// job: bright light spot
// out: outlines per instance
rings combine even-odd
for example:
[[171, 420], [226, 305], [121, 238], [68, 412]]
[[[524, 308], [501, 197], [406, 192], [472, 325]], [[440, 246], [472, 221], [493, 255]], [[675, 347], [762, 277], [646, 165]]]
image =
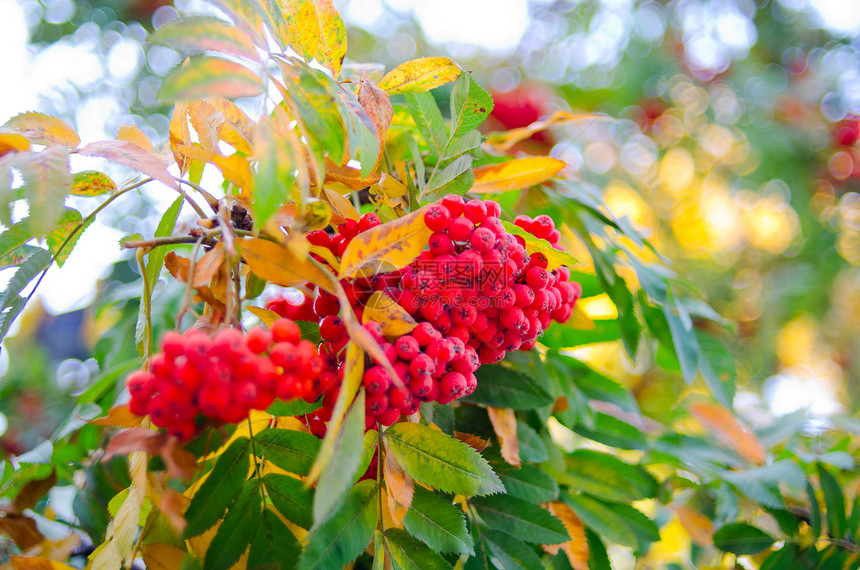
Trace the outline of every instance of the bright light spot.
[[415, 2], [415, 10], [418, 20], [428, 39], [434, 43], [457, 42], [465, 44], [472, 44], [492, 50], [505, 51], [512, 49], [520, 40], [529, 24], [527, 0], [437, 0], [433, 2]]
[[6, 85], [15, 87], [3, 89], [0, 99], [0, 122], [4, 122], [9, 118], [18, 113], [31, 108], [33, 104], [34, 94], [31, 84], [27, 81], [23, 81], [30, 66], [30, 56], [27, 49], [27, 26], [19, 3], [12, 1], [0, 1], [0, 45], [3, 55], [0, 59], [0, 77], [3, 77]]
[[120, 40], [112, 46], [108, 54], [108, 69], [111, 75], [120, 82], [130, 82], [137, 74], [143, 59], [143, 50], [138, 42], [131, 40]]
[[842, 407], [834, 396], [818, 378], [805, 375], [795, 375], [793, 368], [771, 377], [765, 382], [764, 393], [771, 411], [779, 417], [803, 409], [808, 409], [813, 414], [819, 416], [829, 416], [841, 411]]
[[843, 34], [847, 36], [860, 32], [860, 3], [855, 0], [812, 0], [812, 5], [816, 10], [824, 26], [837, 33]]
[[0, 436], [1, 436], [6, 433], [5, 432], [8, 426], [8, 422], [7, 418], [4, 414], [0, 413]]

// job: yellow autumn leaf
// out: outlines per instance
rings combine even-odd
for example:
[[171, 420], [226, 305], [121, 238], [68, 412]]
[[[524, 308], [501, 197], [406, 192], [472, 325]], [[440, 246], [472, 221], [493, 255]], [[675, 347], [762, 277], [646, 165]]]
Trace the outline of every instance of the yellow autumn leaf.
[[500, 449], [503, 459], [512, 466], [519, 467], [521, 463], [519, 451], [519, 446], [516, 417], [513, 409], [507, 408], [499, 408], [488, 406], [487, 410], [491, 423], [500, 443]]
[[114, 181], [106, 175], [98, 171], [90, 170], [77, 173], [73, 176], [73, 184], [71, 190], [71, 194], [79, 196], [85, 196], [89, 197], [101, 195], [107, 193], [112, 193], [116, 191], [117, 187]]
[[183, 559], [185, 558], [186, 552], [172, 545], [160, 543], [155, 543], [146, 545], [141, 548], [141, 553], [148, 570], [174, 570], [181, 567]]
[[10, 152], [16, 152], [29, 150], [30, 146], [30, 143], [28, 139], [21, 135], [13, 132], [0, 132], [0, 157]]
[[692, 542], [701, 547], [707, 547], [712, 546], [714, 529], [712, 520], [703, 514], [684, 505], [675, 504], [671, 506], [681, 524], [690, 536]]
[[309, 281], [330, 291], [331, 285], [326, 275], [309, 260], [303, 260], [299, 258], [289, 249], [280, 245], [264, 239], [251, 238], [237, 241], [236, 245], [245, 261], [256, 275], [262, 279], [283, 286], [290, 286], [299, 284]]
[[254, 306], [246, 306], [245, 308], [260, 319], [267, 327], [271, 327], [273, 323], [281, 317], [276, 313], [268, 309], [263, 308]]
[[517, 143], [529, 138], [536, 133], [544, 130], [552, 126], [571, 122], [582, 121], [613, 120], [607, 116], [589, 113], [572, 113], [559, 109], [548, 118], [534, 122], [527, 126], [489, 135], [484, 143], [494, 149], [503, 152], [510, 150]]
[[402, 521], [411, 505], [414, 493], [414, 483], [410, 476], [406, 474], [392, 453], [386, 453], [383, 465], [383, 477], [385, 482], [388, 507], [393, 524], [398, 527], [402, 528]]
[[382, 291], [376, 291], [370, 297], [364, 307], [362, 318], [364, 322], [373, 321], [379, 323], [385, 336], [390, 337], [399, 337], [412, 331], [418, 325], [410, 314], [392, 298]]
[[462, 71], [459, 66], [450, 59], [445, 57], [426, 57], [406, 62], [396, 67], [382, 78], [377, 86], [390, 94], [423, 92], [448, 83], [457, 78]]
[[49, 560], [41, 557], [34, 557], [12, 556], [11, 561], [13, 570], [74, 570], [72, 567], [53, 560]]
[[589, 549], [584, 526], [571, 507], [561, 501], [553, 501], [547, 506], [548, 510], [562, 522], [572, 540], [560, 545], [544, 545], [543, 549], [554, 556], [560, 549], [564, 552], [573, 570], [588, 570]]
[[30, 112], [17, 115], [6, 122], [5, 127], [22, 135], [33, 143], [44, 145], [59, 145], [71, 148], [77, 147], [81, 142], [78, 133], [67, 123], [57, 118], [34, 112]]
[[314, 58], [317, 53], [320, 39], [320, 29], [316, 10], [312, 0], [281, 0], [281, 5], [286, 21], [290, 46], [308, 61]]
[[250, 193], [253, 189], [253, 176], [248, 159], [239, 154], [235, 154], [225, 157], [215, 152], [193, 145], [176, 145], [176, 151], [187, 158], [205, 163], [211, 163], [219, 169], [225, 179], [236, 187]]
[[351, 201], [338, 192], [327, 188], [323, 191], [323, 198], [329, 203], [332, 215], [331, 220], [331, 224], [340, 224], [344, 222], [348, 219], [359, 220], [359, 215]]
[[753, 433], [744, 429], [730, 410], [718, 404], [702, 402], [692, 404], [689, 408], [690, 413], [699, 420], [705, 428], [747, 460], [758, 465], [764, 464], [765, 458], [765, 450], [763, 445]]
[[191, 137], [190, 128], [188, 124], [188, 104], [181, 102], [176, 102], [169, 126], [169, 143], [176, 163], [179, 168], [182, 175], [186, 173], [190, 165], [190, 160], [177, 150], [181, 146], [192, 144]]
[[525, 246], [526, 252], [530, 255], [537, 253], [541, 254], [546, 258], [548, 263], [547, 270], [552, 270], [557, 268], [562, 265], [572, 267], [580, 265], [578, 259], [573, 256], [562, 249], [557, 249], [545, 239], [538, 238], [518, 226], [506, 221], [501, 222], [509, 233], [522, 237], [525, 241]]
[[126, 125], [119, 128], [118, 133], [118, 140], [120, 140], [133, 143], [147, 151], [152, 151], [153, 147], [151, 142], [145, 134], [137, 127], [133, 125]]
[[548, 180], [563, 169], [566, 165], [563, 161], [547, 156], [521, 158], [498, 164], [489, 165], [472, 169], [475, 176], [475, 182], [470, 191], [477, 194], [492, 193], [500, 193], [512, 190], [527, 188]]
[[420, 209], [405, 216], [370, 229], [357, 235], [346, 248], [342, 257], [340, 277], [352, 277], [361, 271], [366, 274], [388, 272], [405, 267], [415, 259], [428, 244], [431, 232], [424, 222], [424, 209]]
[[317, 60], [332, 71], [332, 74], [336, 79], [340, 72], [347, 48], [347, 37], [345, 24], [334, 6], [333, 0], [315, 0], [316, 10], [319, 29], [319, 42], [316, 55]]

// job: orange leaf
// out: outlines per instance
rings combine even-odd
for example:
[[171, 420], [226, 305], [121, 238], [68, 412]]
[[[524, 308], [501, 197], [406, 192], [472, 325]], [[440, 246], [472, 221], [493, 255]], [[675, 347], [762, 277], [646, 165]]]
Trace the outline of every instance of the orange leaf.
[[253, 314], [259, 318], [267, 327], [271, 327], [272, 324], [277, 320], [281, 318], [278, 314], [271, 310], [259, 307], [253, 306], [247, 306], [246, 308]]
[[403, 518], [409, 509], [413, 498], [414, 490], [414, 485], [413, 481], [409, 475], [407, 475], [391, 453], [385, 453], [385, 458], [383, 466], [383, 474], [387, 492], [388, 505], [392, 520], [396, 526], [401, 527]]
[[22, 515], [12, 513], [8, 513], [0, 519], [0, 534], [6, 534], [22, 551], [28, 549], [42, 541], [43, 535], [39, 532], [33, 519]]
[[545, 181], [551, 178], [563, 169], [566, 165], [563, 161], [545, 156], [516, 159], [503, 163], [474, 168], [475, 182], [470, 191], [474, 193], [499, 193], [517, 189], [527, 188]]
[[744, 458], [753, 463], [760, 465], [764, 464], [765, 458], [765, 450], [762, 444], [754, 434], [744, 429], [730, 410], [718, 404], [710, 403], [694, 403], [689, 408], [690, 412], [709, 430], [714, 433], [717, 437]]
[[384, 335], [388, 337], [399, 337], [412, 331], [417, 325], [413, 317], [395, 301], [384, 292], [376, 291], [371, 296], [365, 305], [362, 317], [364, 322], [375, 321], [380, 324]]
[[431, 232], [424, 222], [424, 209], [420, 209], [396, 220], [377, 226], [359, 234], [349, 243], [342, 257], [340, 277], [351, 277], [361, 272], [379, 273], [392, 271], [407, 266], [421, 253], [428, 244]]
[[376, 131], [380, 149], [380, 153], [376, 163], [380, 160], [385, 146], [386, 134], [392, 122], [393, 116], [393, 110], [388, 93], [381, 89], [372, 82], [364, 79], [359, 81], [358, 100], [367, 113], [373, 124]]
[[128, 405], [119, 405], [111, 408], [106, 416], [88, 421], [93, 425], [109, 426], [124, 427], [128, 428], [140, 426], [143, 418], [132, 413], [129, 409]]
[[143, 451], [149, 454], [157, 454], [161, 456], [170, 476], [188, 480], [197, 468], [197, 461], [193, 454], [179, 446], [177, 439], [164, 432], [159, 432], [144, 428], [131, 428], [118, 433], [109, 441], [101, 461], [106, 462], [118, 455], [124, 455], [139, 451]]
[[335, 78], [339, 75], [347, 47], [347, 37], [345, 24], [335, 8], [332, 0], [315, 0], [317, 16], [320, 30], [318, 47], [316, 55], [316, 59], [331, 70]]
[[12, 569], [17, 570], [74, 570], [71, 566], [52, 560], [39, 557], [33, 557], [11, 556]]
[[257, 276], [267, 281], [283, 286], [290, 286], [304, 283], [308, 281], [329, 290], [331, 286], [328, 278], [322, 271], [308, 260], [303, 260], [298, 257], [289, 249], [278, 244], [266, 240], [255, 238], [251, 238], [237, 241], [237, 247], [240, 251], [243, 258]]
[[[251, 145], [255, 123], [237, 106], [231, 101], [222, 97], [214, 96], [209, 98], [201, 105], [201, 109], [207, 113], [217, 112], [224, 118], [219, 127], [219, 137], [238, 151], [246, 155], [252, 155]], [[208, 110], [211, 105], [212, 111]]]
[[10, 152], [16, 152], [29, 150], [30, 146], [30, 143], [27, 138], [19, 134], [11, 132], [0, 132], [0, 157]]
[[513, 409], [505, 408], [497, 408], [489, 406], [487, 411], [495, 432], [500, 442], [501, 452], [502, 457], [512, 466], [519, 467], [521, 464], [519, 453], [519, 447], [516, 416]]
[[460, 75], [461, 71], [460, 67], [447, 57], [426, 57], [406, 62], [398, 66], [383, 77], [379, 82], [379, 87], [391, 94], [418, 92], [424, 92], [452, 81]]
[[691, 540], [697, 545], [703, 547], [708, 547], [713, 545], [713, 522], [705, 515], [684, 505], [674, 504], [670, 506], [677, 516], [681, 524], [690, 536]]
[[[208, 252], [198, 260], [194, 265], [193, 281], [190, 285], [195, 288], [199, 288], [209, 283], [218, 271], [222, 264], [224, 259], [224, 253], [221, 241]], [[164, 260], [165, 266], [174, 278], [183, 283], [188, 283], [189, 281], [191, 266], [191, 259], [177, 255], [173, 252], [168, 252], [165, 256]]]
[[152, 143], [144, 133], [137, 127], [133, 125], [126, 125], [119, 128], [118, 133], [118, 140], [129, 142], [135, 144], [145, 150], [151, 152], [153, 149]]
[[167, 170], [167, 164], [161, 157], [145, 150], [135, 144], [124, 141], [98, 141], [86, 145], [79, 150], [79, 154], [86, 156], [101, 157], [123, 165], [140, 172], [156, 180], [160, 181], [171, 188], [178, 189], [177, 183]]
[[473, 434], [455, 431], [453, 435], [457, 439], [462, 442], [465, 443], [480, 453], [490, 445], [490, 441]]
[[186, 103], [176, 102], [169, 126], [169, 140], [176, 164], [179, 166], [180, 173], [184, 175], [188, 169], [190, 161], [177, 150], [181, 146], [191, 144], [191, 138], [190, 129], [188, 123], [188, 106]]
[[549, 118], [537, 121], [525, 127], [518, 128], [488, 136], [484, 143], [500, 151], [508, 151], [517, 143], [530, 137], [536, 133], [546, 129], [551, 126], [576, 121], [594, 121], [602, 119], [608, 120], [612, 120], [610, 117], [596, 114], [586, 113], [572, 113], [560, 110], [554, 113]]
[[339, 182], [351, 190], [363, 190], [380, 180], [380, 174], [371, 174], [366, 178], [361, 178], [359, 169], [348, 166], [343, 166], [339, 165], [327, 158], [325, 170], [325, 182]]
[[559, 549], [565, 553], [573, 570], [588, 570], [588, 563], [589, 551], [584, 526], [571, 507], [561, 501], [554, 501], [547, 506], [549, 511], [562, 521], [571, 539], [571, 540], [561, 545], [544, 545], [543, 549], [552, 555], [558, 554]]
[[22, 135], [34, 143], [44, 145], [59, 145], [71, 148], [77, 147], [80, 143], [80, 137], [72, 127], [62, 120], [39, 113], [31, 112], [20, 114], [10, 119], [4, 126]]
[[145, 545], [140, 549], [147, 569], [150, 570], [174, 570], [182, 567], [186, 552], [174, 546], [161, 543], [154, 543]]
[[217, 145], [219, 137], [218, 134], [218, 128], [223, 120], [223, 118], [219, 119], [220, 114], [216, 112], [210, 113], [206, 113], [202, 106], [202, 102], [197, 102], [189, 103], [188, 108], [188, 114], [191, 125], [198, 136], [199, 145], [205, 150], [214, 153], [218, 152]]
[[158, 504], [158, 508], [167, 518], [175, 529], [179, 532], [183, 532], [187, 524], [184, 514], [190, 502], [189, 498], [181, 494], [174, 489], [168, 488]]
[[338, 192], [329, 189], [325, 189], [323, 195], [330, 205], [332, 214], [331, 223], [337, 225], [342, 223], [349, 219], [357, 220], [360, 216], [351, 202]]

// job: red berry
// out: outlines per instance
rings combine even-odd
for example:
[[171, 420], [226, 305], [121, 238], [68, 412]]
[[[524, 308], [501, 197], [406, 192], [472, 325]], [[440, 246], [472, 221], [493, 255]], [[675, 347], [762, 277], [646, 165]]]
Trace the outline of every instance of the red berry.
[[154, 391], [155, 387], [155, 379], [152, 373], [140, 370], [129, 375], [126, 383], [133, 398], [146, 399], [150, 398]]
[[531, 226], [531, 233], [539, 238], [546, 239], [555, 228], [555, 224], [551, 217], [544, 215], [535, 216]]
[[244, 407], [251, 408], [256, 401], [259, 393], [258, 387], [252, 380], [244, 380], [234, 386], [232, 392], [233, 399]]
[[244, 344], [244, 336], [239, 330], [231, 328], [226, 328], [218, 331], [213, 339], [212, 348], [215, 354], [223, 355], [240, 351]]
[[433, 359], [428, 354], [420, 353], [410, 361], [410, 372], [413, 378], [424, 376], [431, 375], [435, 366]]
[[373, 337], [376, 342], [381, 344], [385, 341], [383, 331], [381, 325], [377, 322], [373, 321], [369, 321], [363, 324], [363, 328]]
[[[172, 359], [168, 360], [166, 356], [162, 353], [156, 353], [149, 359], [149, 366], [150, 370], [155, 377], [161, 379], [169, 378], [173, 371], [173, 366]], [[208, 342], [206, 347], [208, 350]]]
[[547, 238], [550, 244], [555, 245], [559, 243], [561, 236], [561, 234], [558, 229], [554, 229], [549, 235]]
[[380, 225], [382, 223], [378, 215], [374, 213], [368, 213], [361, 216], [358, 223], [358, 229], [359, 233]]
[[389, 409], [389, 403], [386, 394], [384, 393], [377, 393], [369, 395], [366, 400], [365, 408], [372, 416], [379, 416]]
[[409, 388], [415, 396], [421, 399], [425, 398], [429, 394], [430, 394], [435, 385], [433, 378], [430, 375], [413, 378], [409, 383]]
[[430, 344], [434, 340], [442, 339], [442, 335], [428, 322], [422, 322], [414, 329], [411, 334], [419, 343], [420, 347], [425, 347]]
[[147, 416], [148, 410], [149, 398], [137, 397], [133, 396], [129, 401], [129, 409], [132, 414], [139, 416]]
[[345, 327], [342, 319], [334, 315], [329, 315], [320, 320], [319, 327], [320, 335], [322, 339], [331, 342], [337, 341], [344, 335]]
[[546, 288], [549, 283], [550, 277], [547, 271], [543, 268], [532, 266], [526, 273], [525, 279], [529, 286], [536, 290]]
[[384, 426], [389, 426], [396, 422], [401, 416], [401, 411], [396, 408], [390, 408], [378, 416], [376, 418], [379, 423]]
[[424, 214], [424, 221], [426, 225], [431, 231], [436, 232], [442, 231], [448, 228], [452, 217], [451, 213], [447, 208], [440, 204], [435, 204], [428, 207]]
[[535, 293], [533, 289], [527, 285], [521, 283], [513, 286], [512, 290], [515, 296], [517, 307], [529, 307], [534, 301], [535, 297]]
[[467, 303], [454, 308], [451, 312], [451, 318], [454, 324], [465, 327], [472, 325], [475, 321], [477, 317], [477, 309], [473, 306]]
[[273, 338], [271, 331], [261, 326], [254, 326], [246, 333], [244, 341], [249, 350], [255, 354], [260, 354], [268, 350], [271, 345]]
[[453, 399], [459, 398], [465, 390], [466, 386], [466, 378], [461, 373], [455, 372], [448, 372], [440, 379], [439, 386], [441, 394], [452, 398]]
[[337, 227], [338, 233], [342, 235], [346, 240], [348, 240], [354, 237], [358, 234], [359, 230], [357, 221], [352, 219], [347, 219], [341, 224]]
[[163, 335], [161, 343], [162, 350], [167, 358], [172, 360], [185, 354], [185, 338], [179, 333], [175, 331], [168, 331]]
[[454, 355], [454, 349], [451, 342], [445, 339], [442, 339], [431, 342], [427, 349], [427, 354], [431, 356], [435, 360], [440, 363], [445, 363], [450, 361]]
[[489, 229], [485, 227], [481, 227], [474, 230], [470, 237], [470, 244], [473, 249], [480, 252], [488, 252], [492, 250], [496, 242], [495, 234]]
[[429, 251], [435, 256], [440, 256], [454, 251], [454, 243], [450, 236], [446, 233], [438, 231], [430, 235], [429, 244]]
[[330, 236], [323, 230], [313, 230], [307, 234], [307, 238], [309, 242], [313, 245], [324, 247], [328, 248], [330, 244], [331, 240]]
[[464, 242], [469, 240], [475, 227], [474, 223], [470, 220], [466, 218], [458, 218], [452, 221], [448, 229], [448, 233], [453, 240], [459, 242]]
[[364, 372], [363, 379], [363, 383], [368, 393], [373, 394], [384, 393], [389, 389], [391, 382], [388, 372], [382, 366], [374, 366]]
[[395, 346], [398, 356], [403, 360], [411, 360], [420, 353], [420, 347], [418, 341], [410, 335], [401, 336], [396, 342]]
[[532, 227], [532, 217], [525, 215], [518, 215], [514, 220], [514, 225], [518, 226], [527, 232], [531, 233]]
[[168, 429], [168, 433], [181, 441], [186, 441], [192, 438], [196, 431], [196, 423], [191, 419], [173, 423]]
[[441, 201], [441, 203], [450, 213], [451, 218], [455, 218], [459, 216], [463, 213], [465, 201], [461, 196], [453, 194], [447, 194]]
[[271, 330], [274, 342], [278, 343], [285, 342], [293, 344], [297, 344], [301, 337], [301, 331], [296, 323], [288, 319], [278, 319], [272, 323], [270, 331]]
[[302, 388], [302, 383], [296, 375], [291, 373], [288, 373], [281, 376], [278, 380], [276, 387], [275, 393], [278, 398], [288, 401], [298, 398], [301, 394]]
[[487, 210], [482, 200], [474, 199], [465, 203], [464, 208], [464, 216], [470, 220], [475, 224], [479, 224], [487, 217]]

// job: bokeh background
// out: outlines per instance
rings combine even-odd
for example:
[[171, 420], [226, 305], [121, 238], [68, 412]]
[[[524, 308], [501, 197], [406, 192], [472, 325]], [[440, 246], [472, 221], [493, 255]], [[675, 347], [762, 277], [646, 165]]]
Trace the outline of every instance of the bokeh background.
[[[349, 55], [354, 63], [381, 62], [389, 66], [424, 55], [449, 55], [493, 91], [496, 104], [487, 131], [524, 126], [561, 110], [587, 114], [583, 119], [549, 127], [512, 150], [553, 155], [565, 160], [576, 183], [600, 189], [612, 210], [646, 235], [671, 262], [671, 268], [735, 328], [731, 341], [739, 391], [734, 405], [754, 425], [807, 407], [820, 429], [853, 415], [860, 392], [860, 98], [860, 2], [854, 0], [436, 0], [356, 0], [335, 2], [349, 25]], [[114, 137], [120, 125], [135, 124], [156, 142], [166, 138], [169, 110], [155, 98], [161, 77], [180, 61], [177, 52], [145, 43], [149, 33], [182, 12], [212, 12], [212, 6], [196, 0], [88, 0], [0, 0], [0, 123], [21, 111], [36, 110], [68, 119], [87, 141]], [[127, 233], [151, 233], [160, 197], [128, 203], [88, 229], [65, 267], [51, 269], [34, 302], [0, 351], [0, 445], [10, 453], [26, 451], [52, 432], [71, 409], [74, 394], [90, 385], [105, 345], [124, 341], [104, 337], [114, 322], [134, 315], [115, 302], [134, 295], [135, 264], [121, 253], [117, 240]], [[619, 341], [590, 348], [580, 354], [632, 388], [646, 414], [670, 409], [684, 394], [681, 376], [657, 375], [625, 355]], [[669, 535], [650, 553], [657, 568], [677, 551]], [[585, 308], [591, 316], [612, 313], [612, 304], [598, 299]]]

